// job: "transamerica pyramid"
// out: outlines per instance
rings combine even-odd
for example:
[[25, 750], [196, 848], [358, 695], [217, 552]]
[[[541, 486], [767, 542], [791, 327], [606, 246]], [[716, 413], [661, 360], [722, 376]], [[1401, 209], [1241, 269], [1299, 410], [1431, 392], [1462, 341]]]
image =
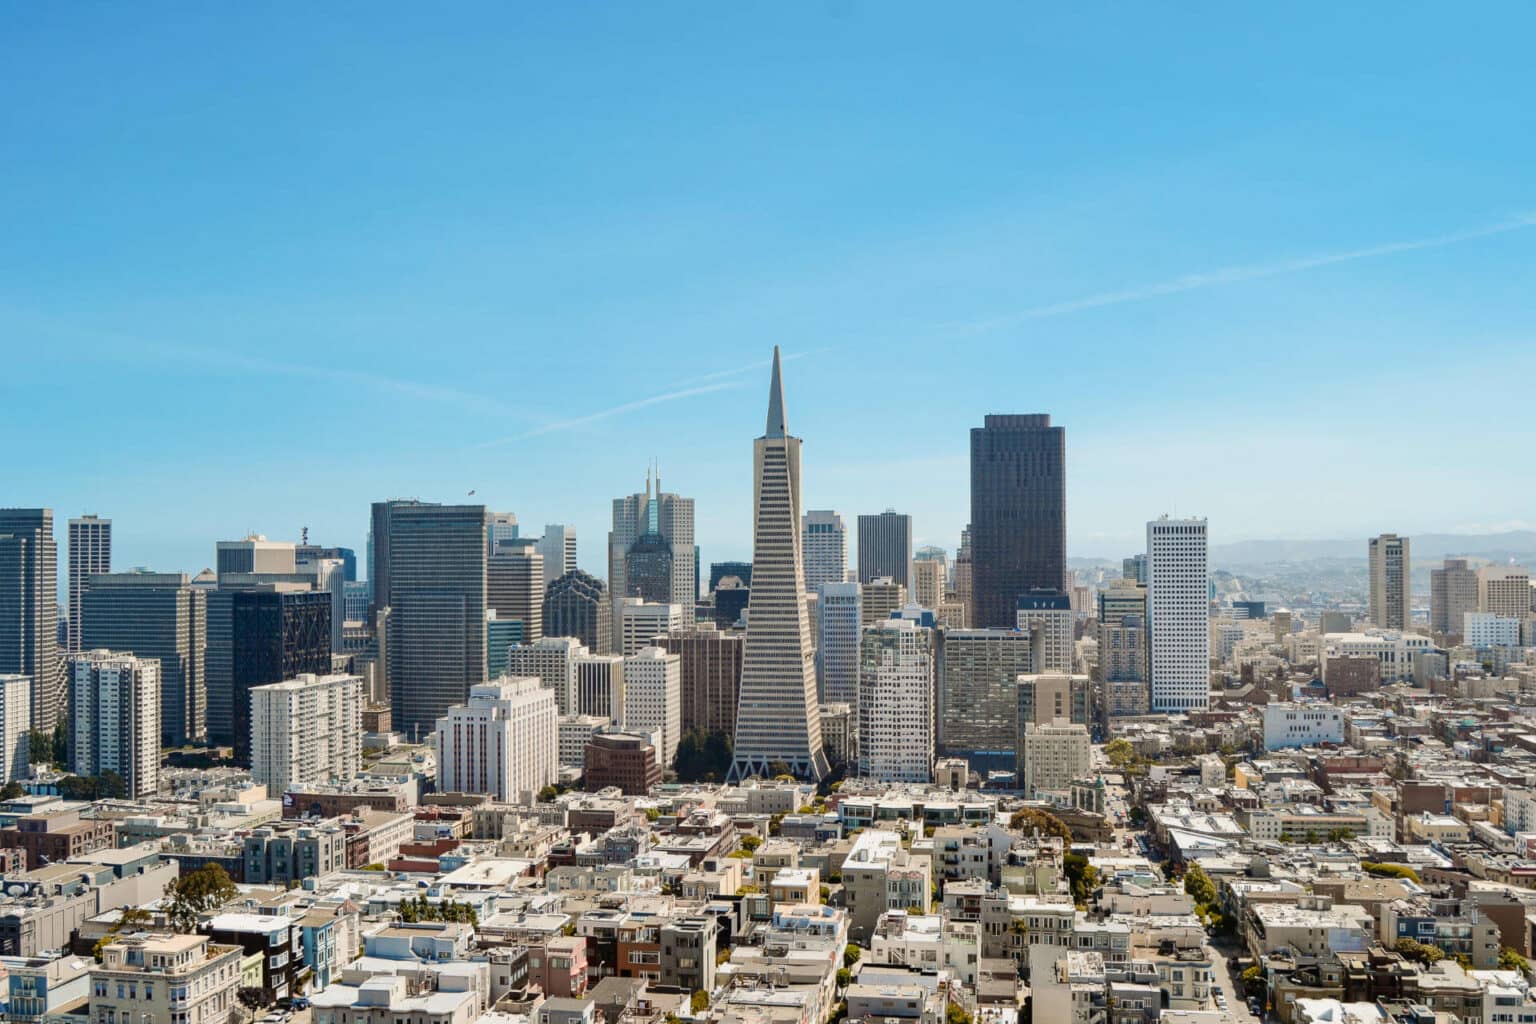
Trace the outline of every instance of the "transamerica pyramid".
[[800, 440], [787, 434], [779, 349], [774, 349], [765, 434], [754, 441], [754, 552], [733, 759], [728, 781], [738, 781], [755, 775], [768, 776], [783, 769], [800, 778], [818, 781], [828, 774], [829, 766], [823, 749], [803, 578], [800, 525]]

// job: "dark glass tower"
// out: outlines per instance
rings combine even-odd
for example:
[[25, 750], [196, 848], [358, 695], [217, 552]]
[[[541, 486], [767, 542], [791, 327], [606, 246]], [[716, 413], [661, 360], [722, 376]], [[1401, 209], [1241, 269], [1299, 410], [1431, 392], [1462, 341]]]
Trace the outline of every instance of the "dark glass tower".
[[552, 583], [546, 591], [543, 608], [543, 635], [549, 637], [575, 637], [593, 653], [608, 653], [611, 643], [611, 611], [603, 582], [580, 570], [571, 570]]
[[1062, 590], [1065, 578], [1065, 447], [1063, 427], [1052, 427], [1047, 413], [1022, 415], [986, 415], [983, 427], [971, 430], [971, 526], [973, 625], [980, 627], [1012, 627], [1015, 623], [1018, 597], [1033, 589]]
[[249, 766], [251, 754], [251, 688], [286, 681], [306, 673], [325, 676], [331, 672], [331, 602], [329, 593], [317, 591], [251, 591], [233, 593], [231, 603], [232, 667], [232, 737], [236, 761]]

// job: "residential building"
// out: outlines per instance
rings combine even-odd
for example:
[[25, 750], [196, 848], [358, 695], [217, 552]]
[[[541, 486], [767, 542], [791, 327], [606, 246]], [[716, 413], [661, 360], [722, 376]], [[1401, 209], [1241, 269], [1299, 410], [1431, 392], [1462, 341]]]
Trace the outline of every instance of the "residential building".
[[[273, 583], [231, 592], [218, 591], [208, 597], [209, 617], [229, 615], [229, 688], [225, 695], [210, 691], [209, 705], [228, 709], [229, 734], [237, 763], [250, 766], [253, 718], [251, 693], [255, 688], [305, 676], [328, 676], [332, 667], [331, 636], [334, 605], [328, 594], [294, 583]], [[210, 621], [209, 634], [213, 634], [220, 623]]]
[[540, 679], [542, 685], [554, 693], [558, 713], [562, 715], [573, 714], [576, 703], [576, 663], [592, 653], [576, 638], [569, 636], [544, 636], [534, 643], [514, 647], [508, 650], [506, 674], [518, 677], [531, 676]]
[[1474, 649], [1497, 647], [1517, 647], [1521, 645], [1522, 619], [1500, 617], [1494, 613], [1469, 611], [1464, 614], [1460, 632], [1463, 644]]
[[881, 578], [888, 578], [903, 587], [911, 587], [912, 537], [911, 516], [888, 509], [879, 515], [861, 515], [857, 517], [858, 579], [862, 584]]
[[127, 799], [151, 798], [157, 795], [161, 754], [160, 702], [161, 692], [159, 661], [104, 650], [75, 653], [67, 662], [71, 701], [71, 769], [78, 775], [97, 776], [109, 770], [122, 778]]
[[57, 553], [51, 509], [0, 509], [0, 673], [27, 676], [31, 686], [30, 708], [33, 728], [48, 731], [67, 713], [58, 646]]
[[614, 499], [609, 545], [608, 580], [615, 624], [619, 622], [621, 601], [634, 596], [654, 603], [677, 605], [684, 623], [691, 624], [698, 595], [697, 562], [694, 535], [694, 499], [662, 491], [659, 475], [648, 468], [645, 492]]
[[241, 984], [241, 947], [215, 942], [207, 936], [150, 933], [116, 937], [102, 948], [100, 965], [92, 968], [89, 1019], [94, 1024], [149, 1021], [179, 1024], [225, 1024], [239, 1009], [236, 996]]
[[680, 728], [683, 733], [696, 730], [730, 736], [734, 733], [745, 639], [741, 633], [720, 631], [713, 623], [699, 622], [692, 627], [675, 630], [655, 640], [658, 646], [679, 658], [681, 715]]
[[689, 992], [714, 992], [719, 925], [714, 916], [697, 915], [674, 918], [662, 925], [660, 933], [661, 946], [659, 963], [660, 983]]
[[1086, 726], [1059, 719], [1049, 724], [1037, 725], [1032, 722], [1021, 724], [1018, 773], [1019, 787], [1028, 799], [1040, 798], [1049, 794], [1069, 791], [1072, 781], [1089, 777], [1092, 767], [1090, 737]]
[[906, 910], [928, 915], [932, 906], [931, 880], [932, 866], [928, 856], [912, 852], [903, 847], [900, 832], [868, 828], [859, 834], [843, 862], [842, 873], [845, 905], [848, 913], [849, 939], [867, 946], [882, 915], [892, 910]]
[[686, 625], [682, 606], [672, 603], [659, 603], [637, 598], [625, 598], [617, 603], [618, 615], [616, 621], [617, 653], [628, 656], [653, 643], [654, 639]]
[[573, 637], [594, 653], [610, 653], [612, 649], [613, 622], [611, 605], [602, 582], [581, 570], [570, 570], [547, 587], [543, 611], [543, 627], [545, 637]]
[[30, 756], [28, 745], [28, 732], [31, 727], [31, 706], [32, 690], [30, 677], [18, 674], [0, 674], [0, 786], [12, 782], [19, 782], [29, 778]]
[[495, 610], [497, 619], [522, 620], [524, 642], [536, 642], [543, 634], [543, 608], [545, 596], [543, 557], [531, 544], [504, 543], [489, 553], [486, 569], [488, 607]]
[[251, 775], [274, 797], [296, 786], [350, 781], [361, 769], [363, 683], [360, 677], [346, 674], [302, 675], [286, 681], [251, 688]]
[[971, 503], [969, 555], [972, 599], [967, 601], [972, 625], [989, 628], [1014, 626], [1018, 599], [1033, 589], [1062, 590], [1066, 581], [1065, 530], [1065, 445], [1063, 428], [1051, 426], [1049, 415], [986, 415], [983, 426], [971, 431]]
[[1264, 705], [1263, 737], [1266, 750], [1309, 747], [1324, 744], [1341, 745], [1344, 741], [1344, 715], [1338, 708], [1322, 703], [1288, 703], [1272, 702]]
[[845, 523], [842, 516], [831, 510], [808, 510], [801, 517], [801, 529], [804, 583], [807, 594], [817, 593], [824, 584], [840, 584], [845, 582], [847, 570], [847, 539]]
[[1012, 771], [1016, 763], [1017, 705], [1016, 680], [1033, 670], [1034, 661], [1029, 634], [1015, 629], [947, 629], [942, 636], [938, 686], [936, 743], [943, 755], [965, 758], [976, 772]]
[[449, 707], [465, 702], [471, 687], [486, 682], [485, 621], [488, 511], [484, 505], [415, 504], [396, 505], [390, 513], [387, 545], [389, 622], [387, 640], [392, 716], [396, 728], [412, 738], [427, 735]]
[[1149, 636], [1148, 655], [1152, 712], [1181, 712], [1208, 707], [1210, 687], [1209, 585], [1207, 561], [1207, 522], [1203, 519], [1173, 519], [1166, 516], [1147, 524], [1148, 564], [1147, 616]]
[[866, 627], [862, 633], [857, 710], [859, 727], [858, 776], [884, 781], [925, 783], [931, 781], [934, 756], [934, 632], [910, 619], [891, 619]]
[[1368, 543], [1368, 615], [1371, 623], [1379, 628], [1405, 630], [1411, 625], [1410, 543], [1408, 538], [1389, 533], [1371, 538]]
[[623, 659], [624, 707], [623, 721], [626, 728], [660, 736], [659, 756], [664, 771], [675, 762], [681, 733], [681, 658], [657, 646], [645, 646]]
[[1522, 566], [1512, 565], [1495, 566], [1491, 565], [1478, 569], [1478, 610], [1503, 618], [1525, 619], [1531, 617], [1532, 599], [1529, 570]]
[[733, 760], [729, 778], [734, 781], [756, 775], [771, 775], [770, 767], [781, 763], [797, 776], [819, 780], [829, 772], [816, 711], [816, 686], [800, 549], [800, 440], [787, 433], [779, 350], [775, 346], [765, 431], [754, 443], [754, 537], [753, 582], [745, 644]]
[[818, 593], [817, 641], [815, 655], [819, 701], [823, 703], [844, 703], [853, 705], [857, 702], [859, 649], [863, 624], [862, 585], [852, 582], [833, 582], [820, 585]]
[[109, 649], [160, 661], [160, 722], [163, 745], [174, 746], [200, 742], [206, 738], [205, 708], [206, 592], [192, 586], [186, 574], [135, 572], [93, 575], [82, 602], [84, 620], [81, 644], [88, 649]]
[[303, 967], [298, 928], [293, 920], [285, 915], [238, 912], [228, 912], [215, 915], [199, 927], [217, 943], [239, 946], [247, 957], [261, 956], [259, 984], [263, 1000], [268, 1003], [288, 998], [295, 993], [295, 983]]
[[1091, 718], [1091, 682], [1089, 676], [1061, 673], [1035, 673], [1019, 675], [1017, 681], [1017, 714], [1018, 728], [1022, 731], [1026, 724], [1047, 725], [1059, 719], [1074, 724], [1089, 725]]
[[1445, 559], [1441, 568], [1430, 570], [1430, 630], [1437, 635], [1456, 634], [1462, 628], [1465, 613], [1478, 610], [1478, 574], [1465, 559]]
[[68, 520], [68, 613], [66, 652], [76, 652], [81, 650], [82, 597], [90, 575], [111, 573], [111, 521], [91, 514]]
[[562, 524], [546, 524], [543, 534], [537, 544], [537, 550], [543, 560], [544, 582], [546, 588], [563, 575], [577, 570], [577, 535], [574, 526]]
[[559, 770], [558, 715], [554, 694], [537, 677], [503, 677], [472, 689], [467, 704], [454, 707], [436, 722], [435, 743], [438, 756], [438, 786], [446, 792], [488, 794], [500, 801], [514, 801], [526, 794], [535, 794], [558, 779]]
[[1030, 634], [1035, 672], [1071, 672], [1073, 668], [1073, 653], [1076, 616], [1071, 606], [1070, 596], [1062, 590], [1035, 589], [1019, 597], [1016, 612], [1016, 628]]

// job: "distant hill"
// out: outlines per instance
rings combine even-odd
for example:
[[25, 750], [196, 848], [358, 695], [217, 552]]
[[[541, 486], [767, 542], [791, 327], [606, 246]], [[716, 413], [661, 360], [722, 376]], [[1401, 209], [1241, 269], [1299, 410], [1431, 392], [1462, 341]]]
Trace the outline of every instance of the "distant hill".
[[[1210, 560], [1213, 566], [1255, 565], [1341, 559], [1366, 561], [1366, 537], [1348, 539], [1292, 540], [1255, 540], [1215, 545], [1211, 549]], [[1412, 560], [1418, 564], [1454, 557], [1468, 556], [1493, 560], [1536, 561], [1536, 531], [1523, 530], [1489, 534], [1432, 534], [1410, 535]]]

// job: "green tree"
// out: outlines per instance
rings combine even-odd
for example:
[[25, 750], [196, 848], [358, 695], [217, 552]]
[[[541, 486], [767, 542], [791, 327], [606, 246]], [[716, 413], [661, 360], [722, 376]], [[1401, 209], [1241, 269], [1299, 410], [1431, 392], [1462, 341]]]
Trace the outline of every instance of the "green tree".
[[1072, 834], [1067, 825], [1054, 815], [1038, 808], [1026, 807], [1014, 813], [1009, 822], [1010, 828], [1017, 831], [1030, 832], [1037, 830], [1043, 835], [1055, 835], [1067, 843], [1072, 842]]
[[839, 968], [836, 972], [836, 984], [839, 989], [846, 989], [850, 983], [852, 978], [851, 971], [847, 968]]
[[1528, 974], [1530, 967], [1527, 958], [1513, 948], [1506, 946], [1501, 951], [1498, 961], [1499, 968], [1503, 970], [1513, 970]]
[[1420, 882], [1420, 877], [1414, 869], [1405, 865], [1361, 861], [1361, 868], [1369, 874], [1381, 877], [1389, 877], [1409, 880], [1416, 883]]
[[760, 837], [754, 834], [748, 833], [742, 837], [740, 844], [741, 848], [750, 854], [754, 852], [760, 847], [762, 840]]
[[1420, 943], [1410, 938], [1405, 938], [1397, 940], [1393, 947], [1394, 951], [1408, 959], [1415, 960], [1426, 966], [1430, 966], [1444, 958], [1444, 953], [1436, 946]]
[[193, 932], [199, 916], [226, 904], [238, 897], [238, 889], [221, 865], [209, 864], [182, 874], [167, 884], [165, 891], [165, 912], [176, 931], [186, 933]]
[[1136, 752], [1134, 746], [1126, 739], [1122, 737], [1110, 741], [1105, 747], [1105, 756], [1114, 767], [1123, 770], [1131, 765], [1136, 759]]
[[1217, 891], [1213, 882], [1199, 863], [1192, 863], [1184, 876], [1184, 891], [1194, 899], [1197, 906], [1207, 906], [1214, 903], [1217, 897]]
[[1247, 968], [1241, 973], [1241, 980], [1245, 995], [1252, 999], [1260, 999], [1264, 997], [1267, 988], [1262, 967], [1255, 965]]
[[558, 796], [558, 792], [555, 786], [551, 785], [547, 785], [539, 791], [537, 798], [539, 802], [551, 802]]
[[845, 946], [843, 957], [843, 962], [844, 966], [850, 968], [859, 960], [862, 955], [862, 949], [856, 944], [850, 943]]
[[1346, 842], [1353, 838], [1354, 834], [1353, 830], [1345, 827], [1338, 827], [1329, 831], [1327, 838], [1330, 843], [1339, 843]]
[[0, 800], [8, 801], [17, 799], [21, 797], [25, 794], [25, 790], [19, 782], [13, 780], [5, 784], [3, 788], [0, 788]]
[[946, 1024], [973, 1024], [972, 1015], [957, 1003], [950, 1002], [946, 1008]]
[[692, 1013], [696, 1015], [703, 1012], [708, 1009], [710, 1002], [709, 993], [703, 990], [697, 990], [692, 993], [690, 1000], [690, 1009]]
[[1079, 854], [1068, 852], [1063, 856], [1063, 870], [1069, 882], [1074, 903], [1085, 907], [1091, 894], [1097, 885], [1098, 877], [1097, 869], [1090, 864], [1088, 858]]
[[100, 962], [102, 958], [102, 950], [121, 932], [130, 931], [152, 922], [153, 918], [149, 911], [136, 907], [130, 907], [123, 910], [117, 922], [94, 944], [92, 952], [95, 959]]

